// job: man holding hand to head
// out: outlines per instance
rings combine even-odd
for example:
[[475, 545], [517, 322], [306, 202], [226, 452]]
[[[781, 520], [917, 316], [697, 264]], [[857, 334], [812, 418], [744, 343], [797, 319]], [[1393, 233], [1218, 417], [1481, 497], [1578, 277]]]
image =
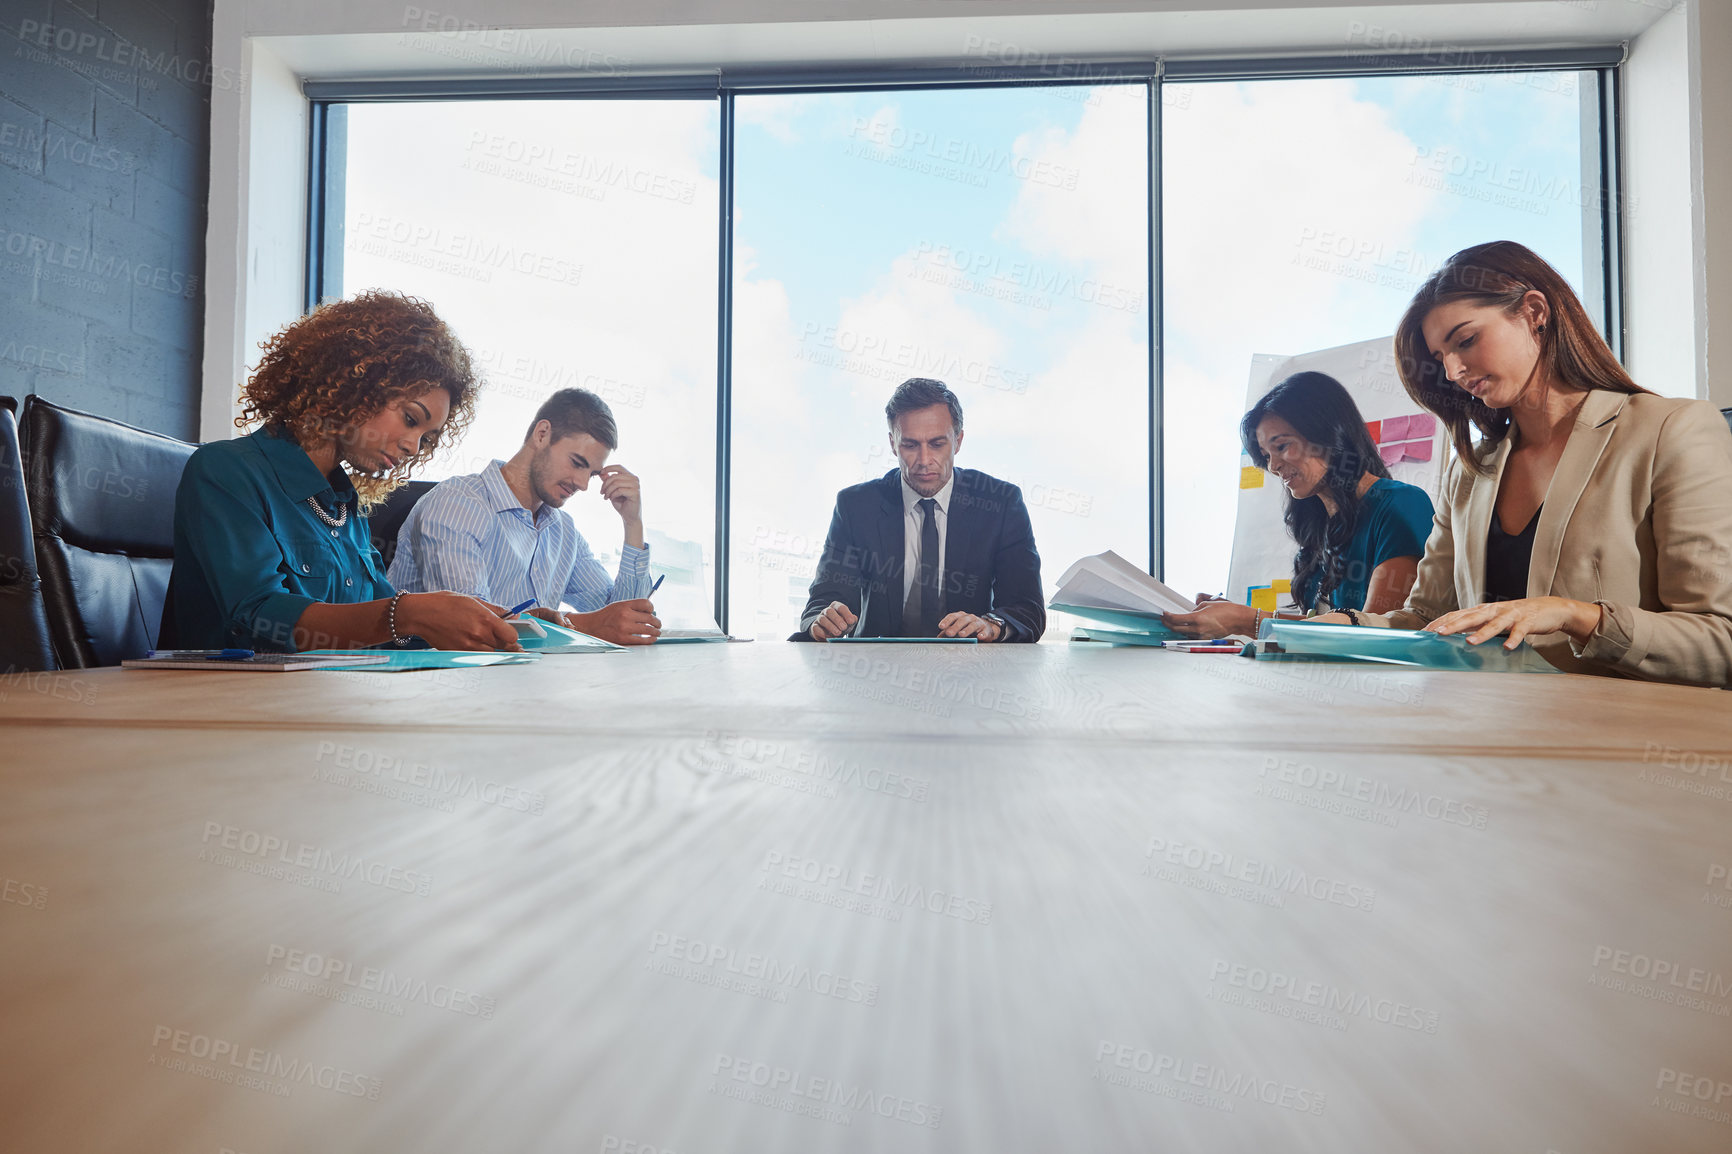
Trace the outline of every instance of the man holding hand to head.
[[964, 436], [961, 403], [942, 382], [914, 377], [899, 386], [886, 407], [890, 443], [901, 464], [882, 478], [844, 489], [839, 495], [796, 640], [822, 640], [847, 634], [868, 637], [976, 637], [982, 642], [1038, 642], [1045, 628], [1045, 611], [1032, 526], [1019, 488], [981, 472], [953, 467]]
[[[617, 444], [617, 427], [608, 405], [592, 392], [572, 387], [555, 393], [539, 409], [518, 452], [508, 461], [495, 460], [481, 473], [448, 478], [425, 495], [405, 518], [388, 576], [398, 590], [443, 589], [464, 592], [507, 607], [534, 600], [533, 615], [617, 644], [649, 644], [661, 630], [650, 600], [649, 550], [644, 541], [639, 478], [621, 466], [605, 464]], [[598, 476], [603, 497], [612, 503], [624, 523], [625, 540], [618, 573], [611, 583], [562, 504]], [[578, 611], [562, 614], [562, 601]]]

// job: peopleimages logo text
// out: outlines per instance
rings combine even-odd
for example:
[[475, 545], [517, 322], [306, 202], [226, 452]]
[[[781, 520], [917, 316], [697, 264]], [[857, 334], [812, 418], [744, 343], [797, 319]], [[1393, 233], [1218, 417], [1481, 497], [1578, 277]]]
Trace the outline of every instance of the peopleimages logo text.
[[892, 909], [915, 908], [976, 924], [989, 924], [993, 905], [988, 901], [892, 878], [886, 874], [857, 870], [842, 865], [791, 855], [778, 851], [769, 851], [761, 868], [768, 880], [783, 878], [869, 899]]
[[266, 952], [266, 969], [277, 968], [318, 981], [359, 991], [421, 1004], [462, 1015], [491, 1020], [496, 1010], [497, 1000], [447, 984], [429, 982], [376, 967], [364, 967], [334, 956], [271, 943]]
[[1474, 829], [1485, 829], [1489, 812], [1483, 807], [1406, 787], [1395, 788], [1385, 782], [1333, 768], [1317, 766], [1271, 755], [1265, 757], [1259, 771], [1259, 777], [1270, 778], [1281, 784], [1324, 793], [1399, 813], [1409, 813]]
[[272, 860], [282, 865], [341, 880], [358, 879], [383, 888], [427, 896], [433, 879], [428, 873], [399, 867], [346, 852], [340, 853], [318, 845], [304, 842], [291, 844], [280, 836], [208, 820], [204, 825], [201, 855], [218, 864], [227, 864], [217, 856], [223, 851], [264, 862]]
[[855, 1110], [937, 1130], [942, 1120], [942, 1107], [904, 1096], [876, 1091], [870, 1087], [833, 1078], [819, 1077], [752, 1059], [723, 1053], [717, 1055], [712, 1071], [716, 1081], [712, 1085], [712, 1092], [727, 1094], [720, 1088], [730, 1081], [754, 1087], [772, 1095], [784, 1095], [793, 1100], [809, 1100], [842, 1110]]
[[154, 1027], [152, 1048], [219, 1066], [225, 1062], [232, 1074], [245, 1073], [292, 1083], [302, 1083], [349, 1096], [378, 1100], [382, 1090], [382, 1081], [341, 1067], [302, 1060], [275, 1051], [242, 1045], [226, 1039], [159, 1024]]

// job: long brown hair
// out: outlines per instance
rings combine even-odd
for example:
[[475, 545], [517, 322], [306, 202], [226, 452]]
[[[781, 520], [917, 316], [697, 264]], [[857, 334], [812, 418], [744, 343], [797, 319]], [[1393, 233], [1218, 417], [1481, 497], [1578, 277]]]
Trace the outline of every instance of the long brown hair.
[[[1408, 394], [1447, 425], [1458, 458], [1477, 474], [1489, 473], [1488, 459], [1510, 432], [1514, 420], [1510, 409], [1490, 409], [1445, 378], [1441, 362], [1432, 354], [1421, 329], [1426, 316], [1439, 305], [1459, 301], [1497, 307], [1514, 316], [1528, 291], [1539, 291], [1550, 305], [1550, 322], [1540, 336], [1540, 359], [1557, 383], [1576, 390], [1601, 389], [1624, 393], [1648, 393], [1632, 380], [1601, 337], [1573, 290], [1558, 272], [1529, 248], [1513, 241], [1495, 241], [1461, 250], [1444, 262], [1419, 288], [1396, 329], [1394, 348], [1399, 374]], [[1476, 449], [1471, 429], [1478, 428], [1482, 436]]]
[[374, 290], [324, 304], [262, 343], [263, 356], [241, 394], [240, 428], [258, 422], [283, 430], [304, 448], [363, 423], [400, 398], [412, 398], [436, 386], [447, 390], [452, 400], [445, 425], [424, 435], [421, 450], [384, 475], [352, 474], [363, 513], [407, 480], [411, 470], [431, 457], [443, 439], [460, 439], [472, 415], [479, 383], [469, 352], [428, 302], [396, 292]]

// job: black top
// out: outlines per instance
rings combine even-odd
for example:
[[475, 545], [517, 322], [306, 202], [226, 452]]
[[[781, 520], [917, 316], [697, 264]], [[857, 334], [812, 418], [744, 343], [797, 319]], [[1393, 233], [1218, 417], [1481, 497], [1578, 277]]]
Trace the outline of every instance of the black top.
[[1487, 539], [1485, 584], [1485, 601], [1490, 602], [1516, 600], [1526, 598], [1531, 555], [1542, 504], [1519, 534], [1511, 535], [1505, 531], [1500, 518], [1494, 510]]
[[[1031, 522], [1019, 487], [974, 470], [958, 468], [947, 520], [945, 556], [938, 620], [956, 610], [981, 615], [994, 611], [1007, 623], [1006, 642], [1038, 642], [1046, 625], [1043, 590]], [[799, 631], [789, 639], [810, 641], [809, 627], [832, 601], [841, 601], [858, 614], [864, 588], [871, 590], [858, 636], [907, 637], [904, 625], [904, 534], [906, 519], [899, 469], [892, 469], [881, 478], [840, 491]]]

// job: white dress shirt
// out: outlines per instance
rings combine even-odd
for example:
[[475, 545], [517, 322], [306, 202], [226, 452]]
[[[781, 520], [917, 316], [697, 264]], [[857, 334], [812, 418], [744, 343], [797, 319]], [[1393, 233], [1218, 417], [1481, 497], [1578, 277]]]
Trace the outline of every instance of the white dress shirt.
[[557, 610], [563, 602], [578, 612], [593, 612], [612, 602], [650, 596], [649, 548], [624, 545], [616, 577], [610, 580], [567, 511], [543, 504], [532, 517], [502, 476], [502, 461], [496, 460], [480, 473], [447, 478], [417, 502], [403, 523], [387, 578], [397, 591], [451, 590], [479, 597], [510, 608], [532, 598], [537, 606]]
[[[917, 503], [923, 498], [907, 482], [905, 478], [900, 481], [905, 511], [904, 589], [903, 600], [904, 605], [917, 577], [920, 563], [919, 548], [925, 515]], [[944, 570], [947, 527], [947, 514], [954, 484], [954, 472], [951, 477], [933, 497], [936, 503], [934, 515], [938, 540], [938, 554], [933, 587], [936, 592], [944, 589]]]

